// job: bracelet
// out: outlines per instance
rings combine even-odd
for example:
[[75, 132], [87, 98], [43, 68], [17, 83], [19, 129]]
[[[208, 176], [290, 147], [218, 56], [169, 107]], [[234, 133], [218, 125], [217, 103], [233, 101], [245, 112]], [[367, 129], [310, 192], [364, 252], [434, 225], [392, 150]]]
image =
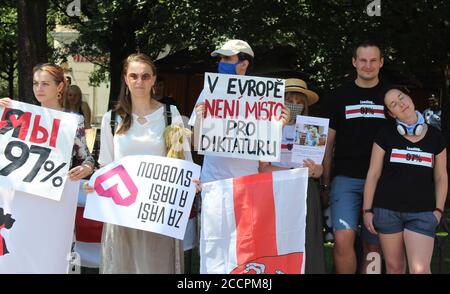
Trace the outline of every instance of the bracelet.
[[434, 211], [438, 211], [442, 216], [444, 213], [442, 209], [436, 207], [434, 210]]
[[93, 166], [89, 165], [91, 164], [85, 164], [87, 163], [81, 165], [89, 168], [90, 168], [91, 174], [94, 170]]
[[373, 208], [368, 208], [370, 209], [363, 209], [363, 214], [370, 213], [374, 214], [372, 213], [374, 213]]

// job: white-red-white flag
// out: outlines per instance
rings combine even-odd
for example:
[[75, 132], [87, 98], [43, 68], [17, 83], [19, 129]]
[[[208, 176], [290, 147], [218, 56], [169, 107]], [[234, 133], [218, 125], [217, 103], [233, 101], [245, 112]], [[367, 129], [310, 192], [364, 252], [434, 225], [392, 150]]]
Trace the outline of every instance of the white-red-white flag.
[[283, 273], [297, 274], [304, 273], [305, 246], [306, 198], [308, 179], [308, 172], [306, 168], [259, 174], [212, 182], [203, 184], [202, 201], [202, 222], [200, 244], [200, 273], [230, 273], [264, 273], [268, 274]]

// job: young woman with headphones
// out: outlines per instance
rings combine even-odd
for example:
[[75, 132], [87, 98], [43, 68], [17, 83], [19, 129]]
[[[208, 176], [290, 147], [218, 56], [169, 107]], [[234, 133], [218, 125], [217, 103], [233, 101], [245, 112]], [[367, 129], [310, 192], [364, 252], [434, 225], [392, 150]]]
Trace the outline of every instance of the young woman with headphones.
[[435, 229], [442, 217], [448, 186], [447, 172], [446, 168], [447, 160], [445, 141], [441, 133], [435, 128], [426, 124], [422, 115], [417, 111], [411, 98], [401, 90], [391, 89], [386, 94], [384, 100], [387, 115], [395, 120], [395, 125], [389, 124], [381, 129], [374, 141], [370, 165], [365, 184], [363, 212], [364, 224], [372, 234], [379, 234], [381, 244], [386, 264], [386, 273], [405, 273], [407, 264], [410, 273], [430, 273], [430, 266], [434, 245]]

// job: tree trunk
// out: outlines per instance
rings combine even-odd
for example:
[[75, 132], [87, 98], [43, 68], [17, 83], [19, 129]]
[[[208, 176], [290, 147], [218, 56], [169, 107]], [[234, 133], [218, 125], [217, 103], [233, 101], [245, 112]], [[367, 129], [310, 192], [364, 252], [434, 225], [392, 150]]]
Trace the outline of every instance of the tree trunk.
[[17, 0], [18, 10], [18, 29], [19, 46], [18, 69], [19, 99], [21, 101], [37, 104], [37, 101], [34, 96], [32, 86], [32, 69], [37, 63], [47, 62], [47, 32], [46, 19], [48, 4], [48, 0], [35, 0], [31, 1], [23, 0]]
[[109, 63], [110, 71], [110, 91], [108, 109], [112, 109], [116, 104], [118, 96], [120, 91], [121, 77], [121, 69], [122, 65], [120, 61], [124, 60], [124, 57], [122, 53], [123, 39], [121, 38], [120, 27], [116, 22], [112, 26], [112, 37], [110, 51], [110, 59]]
[[13, 55], [15, 55], [13, 51], [10, 51], [9, 54], [9, 63], [7, 71], [8, 81], [8, 94], [11, 98], [15, 97], [14, 88], [15, 69], [17, 60], [13, 57], [16, 57]]
[[10, 96], [7, 96], [12, 98], [15, 97], [14, 92], [14, 72], [10, 73], [8, 73], [8, 95]]
[[129, 37], [134, 35], [134, 31], [130, 30], [129, 25], [124, 26], [117, 20], [112, 26], [112, 40], [110, 50], [110, 59], [109, 63], [110, 71], [110, 91], [108, 109], [112, 109], [116, 105], [120, 90], [121, 83], [122, 77], [122, 72], [123, 60], [130, 54], [135, 52], [136, 48], [136, 43], [133, 38]]

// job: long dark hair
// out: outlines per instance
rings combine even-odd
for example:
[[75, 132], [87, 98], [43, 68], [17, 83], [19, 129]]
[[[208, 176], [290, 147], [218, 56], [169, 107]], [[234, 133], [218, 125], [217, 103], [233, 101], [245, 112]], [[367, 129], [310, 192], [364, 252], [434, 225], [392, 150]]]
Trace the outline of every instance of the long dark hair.
[[[121, 118], [122, 122], [119, 127], [116, 133], [121, 134], [126, 133], [130, 129], [132, 122], [132, 106], [131, 95], [125, 82], [125, 75], [126, 77], [128, 67], [131, 62], [137, 62], [144, 63], [148, 64], [151, 68], [154, 76], [156, 73], [156, 68], [152, 60], [147, 55], [140, 53], [129, 55], [124, 61], [121, 79], [121, 86], [117, 104], [115, 109]], [[154, 99], [153, 89], [150, 93], [150, 98]]]

